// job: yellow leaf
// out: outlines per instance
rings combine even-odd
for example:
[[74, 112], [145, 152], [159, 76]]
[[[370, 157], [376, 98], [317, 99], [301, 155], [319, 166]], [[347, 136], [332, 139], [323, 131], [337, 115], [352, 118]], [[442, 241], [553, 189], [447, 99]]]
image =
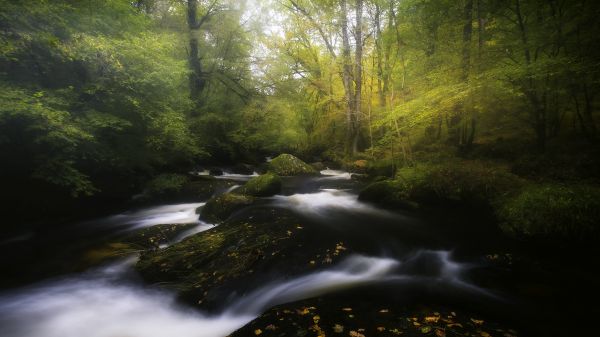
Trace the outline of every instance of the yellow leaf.
[[255, 335], [259, 335], [262, 334], [262, 330], [261, 329], [257, 329], [254, 331]]
[[439, 316], [426, 316], [424, 319], [425, 322], [428, 323], [437, 323], [440, 318]]
[[481, 325], [485, 322], [482, 320], [478, 320], [471, 318], [470, 320], [476, 325]]
[[337, 333], [342, 333], [344, 331], [344, 327], [343, 326], [339, 324], [335, 324], [333, 328], [334, 332]]

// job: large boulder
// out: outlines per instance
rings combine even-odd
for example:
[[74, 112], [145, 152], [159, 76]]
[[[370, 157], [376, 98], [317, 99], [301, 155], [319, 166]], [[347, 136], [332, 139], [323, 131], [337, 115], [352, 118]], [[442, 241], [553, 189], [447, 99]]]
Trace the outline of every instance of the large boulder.
[[147, 183], [143, 193], [137, 200], [141, 202], [147, 202], [166, 201], [170, 202], [179, 201], [185, 201], [206, 200], [215, 194], [226, 190], [236, 184], [234, 182], [222, 179], [217, 179], [211, 176], [184, 175], [178, 174], [160, 174]]
[[209, 223], [220, 223], [226, 220], [231, 215], [237, 211], [242, 209], [250, 205], [254, 202], [254, 197], [242, 194], [226, 193], [209, 200], [204, 207], [197, 209], [200, 214], [200, 219]]
[[282, 183], [281, 178], [277, 175], [270, 172], [251, 179], [243, 186], [235, 191], [236, 194], [241, 194], [259, 197], [266, 197], [271, 196], [277, 194], [281, 191], [282, 187]]
[[306, 163], [294, 156], [290, 154], [281, 154], [268, 163], [269, 170], [280, 176], [312, 175], [317, 175], [318, 171]]
[[257, 207], [248, 209], [244, 217], [234, 217], [211, 229], [189, 237], [178, 243], [164, 249], [149, 251], [141, 256], [136, 268], [145, 280], [177, 291], [182, 300], [206, 309], [215, 309], [234, 291], [242, 293], [264, 285], [264, 278], [260, 277], [280, 270], [287, 276], [300, 275], [309, 271], [330, 266], [351, 252], [351, 248], [340, 242], [339, 233], [335, 231], [328, 232], [320, 226], [316, 226], [289, 211], [278, 208]]

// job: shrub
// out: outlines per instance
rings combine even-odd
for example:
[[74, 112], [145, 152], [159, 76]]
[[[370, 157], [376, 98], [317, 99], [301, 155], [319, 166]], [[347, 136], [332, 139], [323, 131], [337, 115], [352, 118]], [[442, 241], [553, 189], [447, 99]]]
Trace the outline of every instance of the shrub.
[[525, 187], [518, 193], [513, 196], [500, 200], [497, 207], [497, 212], [502, 230], [513, 235], [525, 237], [538, 236], [578, 238], [584, 238], [591, 234], [596, 235], [600, 220], [600, 188], [582, 185], [566, 185], [551, 183], [532, 184]]

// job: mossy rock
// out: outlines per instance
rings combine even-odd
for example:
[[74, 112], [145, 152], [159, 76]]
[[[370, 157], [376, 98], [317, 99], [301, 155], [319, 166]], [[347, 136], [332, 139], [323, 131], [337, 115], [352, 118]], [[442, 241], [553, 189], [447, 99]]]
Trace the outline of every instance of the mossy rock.
[[191, 175], [187, 176], [178, 174], [161, 174], [152, 180], [147, 184], [142, 197], [140, 201], [146, 202], [151, 201], [167, 201], [171, 202], [175, 201], [196, 200], [205, 200], [217, 193], [235, 185], [235, 182], [229, 181], [222, 179], [217, 179], [211, 176], [199, 176]]
[[214, 309], [233, 291], [244, 292], [264, 285], [264, 279], [256, 276], [271, 273], [275, 271], [284, 271], [286, 276], [298, 275], [329, 266], [351, 253], [351, 249], [340, 244], [337, 232], [323, 233], [322, 226], [313, 226], [290, 211], [276, 208], [257, 207], [248, 210], [244, 217], [230, 218], [222, 224], [211, 229], [191, 236], [178, 243], [164, 249], [149, 251], [141, 256], [136, 268], [145, 280], [176, 291], [182, 300], [206, 309]]
[[252, 196], [230, 193], [226, 193], [209, 200], [203, 208], [199, 208], [197, 212], [200, 212], [200, 219], [209, 223], [220, 223], [224, 221], [235, 212], [240, 210], [250, 205], [254, 202], [254, 198]]
[[527, 185], [519, 192], [498, 201], [496, 205], [501, 230], [512, 236], [528, 238], [553, 238], [563, 240], [575, 239], [580, 241], [598, 237], [600, 225], [600, 188], [595, 186], [579, 185], [581, 184], [568, 185], [553, 183]]
[[88, 250], [83, 253], [80, 265], [82, 269], [112, 260], [130, 255], [143, 250], [155, 250], [162, 244], [167, 244], [175, 239], [181, 233], [198, 225], [192, 222], [191, 224], [169, 224], [157, 225], [137, 230], [111, 240]]
[[280, 176], [286, 176], [309, 175], [316, 175], [319, 173], [313, 167], [294, 156], [290, 154], [281, 154], [268, 163], [268, 169], [276, 174]]
[[277, 175], [271, 172], [255, 177], [250, 180], [243, 186], [235, 191], [236, 194], [240, 194], [253, 196], [258, 197], [266, 197], [274, 195], [280, 193], [282, 188], [282, 182], [281, 178]]

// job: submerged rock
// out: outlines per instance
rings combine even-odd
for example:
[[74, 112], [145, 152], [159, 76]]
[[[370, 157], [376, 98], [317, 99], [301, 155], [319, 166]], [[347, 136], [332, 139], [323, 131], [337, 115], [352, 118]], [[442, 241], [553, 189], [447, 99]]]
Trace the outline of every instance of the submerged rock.
[[268, 163], [269, 170], [280, 176], [312, 175], [317, 175], [318, 171], [306, 163], [294, 156], [290, 154], [281, 154]]
[[240, 194], [253, 196], [260, 197], [266, 197], [271, 196], [277, 194], [281, 192], [282, 186], [282, 182], [280, 177], [273, 173], [267, 173], [251, 179], [243, 186], [235, 191], [236, 194]]
[[224, 221], [235, 212], [250, 205], [254, 202], [254, 197], [242, 194], [226, 193], [209, 200], [203, 208], [199, 208], [200, 214], [200, 219], [209, 223], [220, 223]]

